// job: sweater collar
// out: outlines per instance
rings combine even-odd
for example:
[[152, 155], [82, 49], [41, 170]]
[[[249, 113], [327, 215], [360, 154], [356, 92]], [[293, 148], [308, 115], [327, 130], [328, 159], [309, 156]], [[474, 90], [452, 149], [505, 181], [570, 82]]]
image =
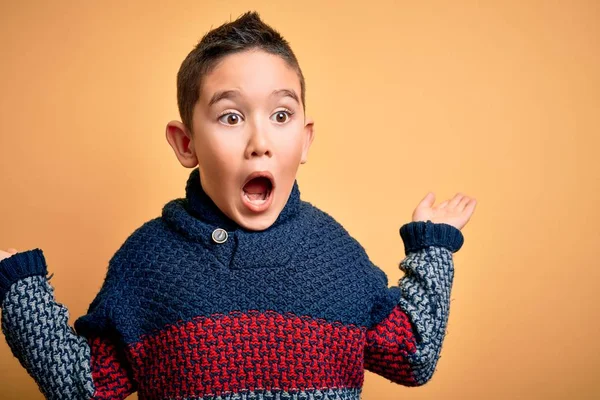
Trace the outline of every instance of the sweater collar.
[[[203, 189], [201, 183], [199, 169], [195, 168], [190, 174], [186, 184], [186, 197], [172, 200], [163, 207], [162, 218], [170, 227], [190, 240], [203, 244], [223, 265], [233, 269], [253, 267], [268, 267], [283, 266], [288, 262], [291, 255], [291, 251], [287, 254], [280, 250], [289, 246], [300, 239], [300, 230], [292, 226], [300, 214], [301, 204], [300, 193], [297, 180], [295, 180], [287, 202], [274, 223], [268, 228], [262, 231], [254, 231], [245, 229], [232, 220], [221, 211]], [[212, 236], [214, 231], [220, 228], [227, 232], [227, 239], [222, 243], [217, 243]]]

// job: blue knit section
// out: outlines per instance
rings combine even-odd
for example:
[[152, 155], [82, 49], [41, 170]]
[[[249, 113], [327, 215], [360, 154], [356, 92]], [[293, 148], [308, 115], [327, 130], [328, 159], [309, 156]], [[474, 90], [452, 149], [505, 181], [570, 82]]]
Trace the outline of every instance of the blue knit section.
[[[123, 336], [125, 343], [136, 343], [142, 335], [160, 330], [166, 325], [200, 316], [250, 310], [286, 312], [361, 326], [369, 326], [384, 318], [398, 302], [400, 294], [398, 288], [387, 291], [387, 278], [384, 272], [372, 264], [361, 246], [327, 215], [305, 202], [300, 213], [304, 216], [289, 226], [280, 225], [261, 234], [239, 230], [230, 232], [228, 241], [220, 245], [197, 237], [192, 241], [190, 235], [182, 235], [170, 225], [175, 220], [154, 219], [145, 224], [130, 236], [111, 261], [110, 271], [119, 271], [119, 285], [113, 285], [113, 292], [104, 291], [93, 302], [98, 305], [111, 302], [111, 320]], [[76, 321], [75, 328], [81, 334], [88, 334], [105, 324], [105, 314], [92, 307], [91, 312]], [[188, 215], [180, 202], [174, 202], [167, 206], [167, 211], [179, 216]]]
[[[137, 342], [142, 335], [153, 333], [175, 322], [214, 314], [249, 310], [285, 312], [365, 327], [370, 327], [385, 318], [398, 303], [401, 293], [398, 287], [388, 288], [386, 274], [371, 262], [363, 247], [332, 217], [308, 202], [300, 200], [300, 192], [295, 184], [282, 214], [272, 226], [262, 231], [248, 231], [227, 220], [202, 189], [197, 169], [191, 173], [186, 186], [186, 198], [172, 200], [164, 206], [161, 217], [150, 220], [131, 234], [110, 262], [107, 281], [93, 303], [88, 314], [78, 319], [74, 325], [78, 333], [88, 335], [106, 325], [105, 305], [110, 303], [110, 318], [126, 344]], [[210, 235], [217, 228], [227, 229], [228, 239], [223, 243], [215, 243]], [[416, 241], [421, 232], [415, 229]]]
[[452, 252], [456, 252], [463, 246], [464, 238], [460, 230], [451, 225], [442, 223], [434, 223], [430, 220], [426, 221], [416, 221], [403, 225], [400, 229], [400, 234], [404, 242], [406, 256], [411, 252], [415, 252], [430, 246], [440, 246], [446, 248]]
[[12, 285], [6, 297], [2, 314], [2, 330], [12, 352], [36, 383], [46, 399], [65, 400], [81, 400], [91, 398], [94, 392], [90, 362], [90, 348], [85, 338], [76, 335], [68, 323], [69, 315], [68, 310], [54, 299], [54, 292], [44, 276], [32, 276], [23, 279]]
[[4, 298], [11, 285], [21, 279], [31, 276], [47, 274], [47, 269], [43, 255], [42, 249], [35, 249], [24, 252], [20, 252], [0, 261], [0, 306], [2, 306]]
[[404, 312], [408, 315], [413, 325], [413, 331], [417, 341], [417, 352], [407, 359], [419, 386], [431, 379], [440, 356], [449, 316], [450, 296], [454, 275], [454, 267], [451, 250], [441, 247], [431, 247], [410, 254], [401, 262], [400, 267], [405, 273], [404, 277], [400, 279], [399, 284], [402, 291], [402, 296], [399, 303]]

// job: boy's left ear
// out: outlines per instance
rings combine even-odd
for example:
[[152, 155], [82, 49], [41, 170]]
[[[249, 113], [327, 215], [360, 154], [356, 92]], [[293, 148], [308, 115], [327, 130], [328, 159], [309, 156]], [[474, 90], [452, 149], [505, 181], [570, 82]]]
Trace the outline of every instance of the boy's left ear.
[[305, 164], [307, 162], [308, 152], [314, 138], [314, 120], [308, 117], [307, 117], [304, 128], [304, 138], [303, 147], [302, 151], [301, 164]]

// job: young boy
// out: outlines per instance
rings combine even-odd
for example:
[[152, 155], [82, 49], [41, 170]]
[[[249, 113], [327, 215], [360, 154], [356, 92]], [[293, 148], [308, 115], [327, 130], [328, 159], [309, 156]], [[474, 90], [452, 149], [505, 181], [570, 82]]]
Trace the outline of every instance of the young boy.
[[2, 328], [11, 350], [48, 399], [122, 399], [137, 390], [141, 399], [360, 399], [365, 368], [405, 386], [421, 386], [432, 377], [439, 357], [449, 314], [449, 302], [454, 270], [452, 256], [464, 242], [460, 231], [474, 211], [475, 200], [460, 194], [433, 208], [434, 194], [428, 194], [413, 212], [413, 221], [399, 228], [407, 256], [399, 266], [406, 273], [397, 287], [388, 288], [386, 274], [371, 262], [362, 246], [329, 215], [301, 199], [295, 172], [305, 161], [314, 136], [313, 121], [305, 115], [305, 87], [302, 72], [288, 43], [253, 12], [208, 32], [181, 65], [177, 78], [178, 102], [182, 120], [167, 123], [166, 137], [183, 167], [193, 168], [186, 185], [186, 197], [168, 202], [160, 215], [135, 230], [111, 259], [103, 286], [85, 314], [68, 327], [68, 310], [55, 300], [42, 250], [37, 249], [16, 253], [15, 249], [0, 253], [0, 299], [2, 306]]

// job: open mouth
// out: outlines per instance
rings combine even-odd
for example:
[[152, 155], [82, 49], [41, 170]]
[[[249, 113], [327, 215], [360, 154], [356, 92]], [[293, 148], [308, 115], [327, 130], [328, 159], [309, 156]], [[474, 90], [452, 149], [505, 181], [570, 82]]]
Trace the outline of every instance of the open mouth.
[[254, 172], [247, 178], [246, 182], [242, 188], [242, 200], [247, 207], [253, 211], [263, 211], [270, 205], [272, 198], [272, 194], [274, 187], [274, 180], [271, 174], [267, 171]]

